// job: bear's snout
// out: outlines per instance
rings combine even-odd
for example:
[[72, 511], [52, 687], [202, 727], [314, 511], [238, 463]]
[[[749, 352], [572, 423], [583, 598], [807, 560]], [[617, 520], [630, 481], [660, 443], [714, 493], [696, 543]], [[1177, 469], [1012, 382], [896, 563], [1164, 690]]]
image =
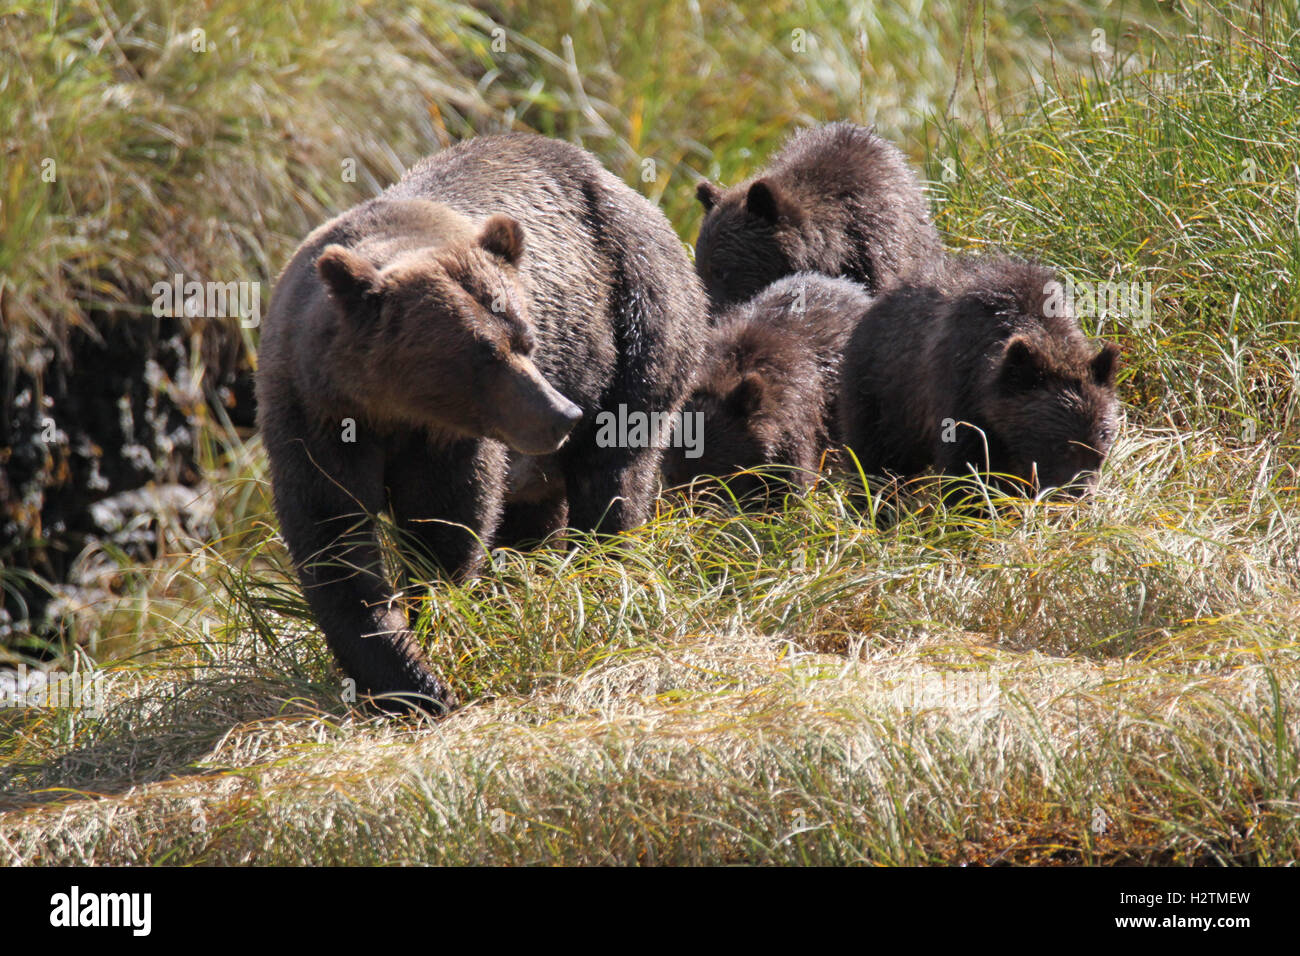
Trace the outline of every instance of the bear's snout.
[[555, 423], [553, 429], [554, 450], [562, 446], [570, 434], [583, 417], [583, 410], [557, 391], [551, 390], [557, 402]]
[[514, 450], [527, 455], [543, 455], [557, 451], [565, 442], [584, 414], [582, 409], [550, 385], [530, 362], [525, 367], [513, 369], [500, 410], [501, 419], [492, 436], [502, 441]]
[[1100, 463], [1099, 461], [1090, 465], [1064, 466], [1042, 470], [1034, 468], [1033, 481], [1035, 494], [1057, 501], [1077, 501], [1092, 493], [1098, 483]]

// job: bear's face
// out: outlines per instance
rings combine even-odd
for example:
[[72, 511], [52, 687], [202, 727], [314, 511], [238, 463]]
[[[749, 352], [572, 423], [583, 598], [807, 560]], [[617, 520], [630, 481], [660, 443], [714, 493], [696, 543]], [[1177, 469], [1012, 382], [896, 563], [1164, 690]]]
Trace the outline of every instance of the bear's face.
[[696, 194], [706, 211], [696, 246], [696, 267], [715, 310], [730, 304], [747, 300], [776, 280], [808, 267], [801, 254], [803, 218], [796, 204], [774, 186], [762, 179], [747, 187], [723, 191], [708, 181], [699, 182]]
[[536, 345], [515, 266], [523, 254], [523, 227], [507, 216], [491, 216], [476, 239], [403, 254], [380, 270], [356, 252], [335, 244], [324, 248], [316, 264], [341, 316], [330, 359], [347, 392], [381, 417], [402, 419], [462, 438], [493, 438], [524, 454], [537, 455], [557, 451], [582, 416], [582, 410], [553, 388], [542, 376], [531, 357]]
[[1100, 468], [1113, 443], [1117, 425], [1117, 401], [1113, 385], [1119, 350], [1113, 345], [1105, 345], [1097, 354], [1063, 358], [1028, 337], [1016, 335], [1006, 343], [992, 370], [992, 380], [982, 413], [1001, 451], [1002, 462], [992, 462], [993, 469], [1018, 476], [1028, 482], [1033, 493], [1051, 492], [1054, 496], [1079, 497], [1094, 488]]
[[668, 485], [683, 485], [702, 476], [727, 478], [728, 489], [740, 499], [756, 491], [761, 483], [756, 475], [728, 476], [771, 460], [777, 425], [770, 414], [770, 390], [761, 375], [752, 372], [742, 377], [711, 381], [695, 391], [683, 410], [683, 416], [699, 414], [704, 425], [699, 457], [687, 458], [685, 448], [672, 446], [666, 450], [662, 466]]

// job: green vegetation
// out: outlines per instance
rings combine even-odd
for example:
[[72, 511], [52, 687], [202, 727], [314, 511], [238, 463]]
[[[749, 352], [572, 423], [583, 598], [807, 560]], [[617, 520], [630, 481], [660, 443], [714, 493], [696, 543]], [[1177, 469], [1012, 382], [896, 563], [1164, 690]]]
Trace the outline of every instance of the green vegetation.
[[[473, 132], [517, 125], [580, 140], [662, 205], [687, 242], [699, 221], [691, 191], [697, 173], [733, 182], [757, 167], [791, 127], [837, 117], [875, 121], [926, 165], [939, 222], [955, 249], [997, 246], [1061, 266], [1079, 280], [1153, 283], [1152, 317], [1087, 319], [1088, 330], [1123, 344], [1126, 422], [1096, 497], [1079, 505], [1009, 502], [994, 517], [947, 512], [932, 488], [919, 488], [887, 524], [857, 514], [853, 480], [829, 482], [776, 516], [737, 516], [726, 503], [662, 498], [659, 513], [622, 551], [507, 553], [477, 582], [414, 591], [427, 648], [471, 705], [439, 724], [374, 720], [348, 708], [272, 527], [258, 440], [212, 421], [202, 453], [220, 537], [203, 547], [175, 532], [155, 562], [128, 565], [92, 554], [115, 598], [88, 611], [68, 663], [108, 668], [108, 705], [101, 717], [64, 707], [0, 710], [0, 861], [19, 863], [916, 863], [993, 862], [1288, 863], [1300, 853], [1300, 436], [1297, 432], [1300, 17], [1293, 9], [1064, 4], [1042, 19], [1031, 3], [928, 3], [919, 21], [810, 2], [751, 13], [729, 3], [502, 6], [505, 52], [493, 51], [493, 20], [456, 4], [254, 5], [233, 0], [213, 7], [86, 4], [5, 14], [0, 252], [5, 320], [33, 341], [53, 341], [100, 298], [147, 308], [147, 287], [181, 263], [196, 275], [268, 280], [309, 226], [390, 180], [420, 153]], [[57, 190], [39, 185], [40, 158], [59, 156]], [[189, 54], [195, 24], [217, 50]], [[808, 54], [792, 51], [794, 29], [809, 31]], [[344, 159], [357, 158], [357, 183], [339, 177]], [[1092, 55], [1093, 29], [1102, 29], [1109, 55]]]

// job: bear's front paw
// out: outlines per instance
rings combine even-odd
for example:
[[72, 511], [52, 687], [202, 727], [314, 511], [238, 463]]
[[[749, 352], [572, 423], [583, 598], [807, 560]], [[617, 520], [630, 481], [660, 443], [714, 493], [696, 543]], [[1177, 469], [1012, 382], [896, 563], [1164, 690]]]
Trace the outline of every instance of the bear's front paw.
[[426, 715], [435, 718], [441, 718], [460, 708], [462, 702], [445, 682], [431, 675], [425, 675], [418, 689], [414, 690], [370, 695], [367, 702], [378, 711], [397, 716], [417, 716]]
[[435, 717], [444, 717], [461, 707], [461, 701], [449, 685], [437, 678], [431, 678], [433, 686], [425, 698], [417, 700], [417, 705], [424, 711]]

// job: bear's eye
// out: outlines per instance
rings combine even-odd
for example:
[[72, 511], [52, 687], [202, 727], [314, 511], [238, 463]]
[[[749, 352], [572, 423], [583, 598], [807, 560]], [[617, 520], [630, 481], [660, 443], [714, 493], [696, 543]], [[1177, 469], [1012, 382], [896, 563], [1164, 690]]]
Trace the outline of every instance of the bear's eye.
[[477, 343], [477, 357], [479, 361], [486, 362], [501, 361], [505, 356], [503, 350], [496, 341], [489, 339], [479, 339]]
[[513, 349], [518, 353], [525, 356], [529, 355], [535, 350], [536, 344], [536, 338], [530, 330], [524, 330], [514, 336], [512, 343]]

